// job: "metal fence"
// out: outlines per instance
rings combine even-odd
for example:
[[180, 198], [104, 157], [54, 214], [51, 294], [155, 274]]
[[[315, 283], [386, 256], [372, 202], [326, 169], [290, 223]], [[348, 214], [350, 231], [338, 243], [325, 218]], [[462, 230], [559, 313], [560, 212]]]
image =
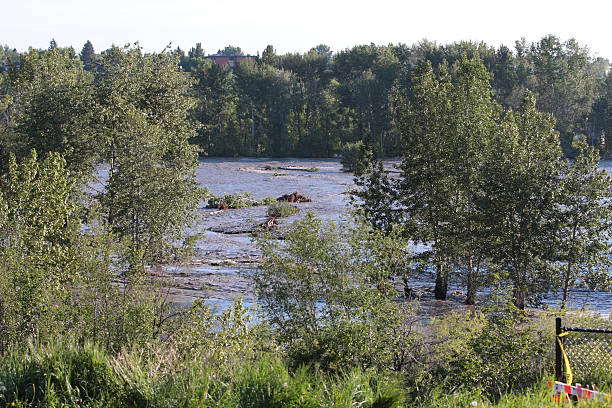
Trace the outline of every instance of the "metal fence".
[[555, 380], [570, 384], [574, 381], [583, 384], [599, 384], [603, 381], [608, 382], [612, 376], [612, 330], [604, 329], [569, 327], [563, 327], [561, 317], [556, 317], [556, 332], [555, 345], [556, 349], [555, 360]]

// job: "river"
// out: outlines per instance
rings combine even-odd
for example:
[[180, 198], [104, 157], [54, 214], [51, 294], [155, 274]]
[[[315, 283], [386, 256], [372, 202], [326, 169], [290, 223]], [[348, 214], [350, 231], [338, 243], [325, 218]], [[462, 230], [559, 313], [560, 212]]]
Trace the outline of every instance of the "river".
[[[157, 273], [172, 278], [174, 285], [171, 291], [172, 299], [179, 304], [188, 304], [197, 298], [205, 298], [208, 303], [221, 309], [226, 308], [236, 296], [241, 296], [248, 305], [255, 300], [249, 275], [256, 267], [260, 255], [247, 230], [266, 220], [266, 205], [251, 208], [220, 211], [202, 208], [197, 211], [197, 221], [192, 231], [202, 235], [196, 245], [196, 254], [187, 265], [167, 266]], [[300, 210], [296, 215], [281, 220], [281, 227], [313, 210], [323, 219], [339, 219], [348, 212], [347, 192], [354, 187], [352, 174], [342, 172], [338, 159], [296, 159], [206, 158], [200, 160], [196, 173], [197, 181], [216, 195], [248, 192], [252, 198], [259, 200], [269, 196], [276, 197], [297, 191], [314, 201], [297, 204]], [[570, 307], [576, 309], [586, 308], [607, 315], [612, 308], [612, 293], [591, 291], [575, 287], [570, 294]], [[427, 289], [433, 286], [433, 277], [424, 276], [413, 279], [411, 286], [423, 289], [423, 304], [439, 309], [453, 309], [461, 306], [463, 288], [456, 282], [452, 282], [450, 290], [455, 292], [446, 302], [434, 301], [432, 295]], [[550, 307], [557, 307], [561, 299], [557, 293], [551, 293], [544, 300], [544, 304]], [[602, 161], [600, 167], [612, 173], [612, 161]], [[316, 172], [306, 170], [316, 168]]]

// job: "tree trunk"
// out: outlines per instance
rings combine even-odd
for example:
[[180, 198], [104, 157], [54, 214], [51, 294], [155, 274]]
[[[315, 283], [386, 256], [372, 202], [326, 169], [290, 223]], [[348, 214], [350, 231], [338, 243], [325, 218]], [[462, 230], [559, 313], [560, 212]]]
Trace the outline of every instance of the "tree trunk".
[[251, 148], [254, 156], [256, 152], [255, 140], [254, 121], [254, 111], [252, 106], [251, 108]]
[[475, 305], [476, 297], [477, 286], [476, 281], [475, 272], [472, 266], [472, 261], [470, 258], [469, 272], [468, 270], [467, 283], [466, 305]]
[[525, 291], [521, 289], [515, 288], [513, 291], [513, 302], [515, 306], [521, 310], [525, 310], [526, 295]]
[[563, 289], [563, 295], [562, 300], [561, 309], [564, 309], [567, 303], [569, 286], [570, 274], [572, 265], [569, 261], [567, 265], [566, 275], [564, 280]]
[[438, 265], [436, 273], [435, 292], [435, 299], [442, 300], [446, 300], [447, 296], [448, 284], [448, 274], [442, 265]]

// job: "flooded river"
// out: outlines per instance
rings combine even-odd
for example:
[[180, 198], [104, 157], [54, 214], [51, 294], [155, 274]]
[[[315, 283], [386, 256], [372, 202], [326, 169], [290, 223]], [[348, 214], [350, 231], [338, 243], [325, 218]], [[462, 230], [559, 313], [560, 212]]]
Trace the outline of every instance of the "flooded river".
[[[187, 264], [163, 267], [163, 274], [173, 279], [172, 297], [178, 304], [188, 304], [197, 298], [205, 298], [211, 304], [225, 309], [236, 296], [242, 296], [247, 305], [255, 300], [249, 275], [256, 267], [260, 255], [248, 231], [258, 224], [266, 220], [266, 206], [220, 211], [201, 208], [193, 231], [202, 235], [196, 245], [196, 256]], [[301, 210], [295, 215], [281, 220], [281, 224], [287, 224], [311, 211], [326, 219], [339, 219], [348, 212], [347, 192], [354, 188], [352, 174], [342, 172], [339, 160], [329, 159], [297, 159], [207, 158], [200, 161], [196, 173], [198, 181], [212, 193], [218, 195], [248, 192], [253, 199], [260, 200], [269, 196], [276, 197], [297, 191], [314, 200], [310, 203], [296, 204]], [[612, 309], [612, 293], [587, 291], [582, 289], [573, 289], [570, 307], [591, 309], [606, 314]], [[410, 285], [423, 289], [423, 298], [430, 306], [444, 309], [460, 307], [462, 288], [456, 283], [450, 287], [457, 292], [446, 302], [434, 301], [430, 289], [433, 285], [433, 276], [416, 278]], [[552, 294], [544, 302], [553, 307], [559, 304], [559, 296]], [[612, 161], [601, 162], [601, 167], [612, 173]], [[306, 171], [315, 168], [319, 171]]]

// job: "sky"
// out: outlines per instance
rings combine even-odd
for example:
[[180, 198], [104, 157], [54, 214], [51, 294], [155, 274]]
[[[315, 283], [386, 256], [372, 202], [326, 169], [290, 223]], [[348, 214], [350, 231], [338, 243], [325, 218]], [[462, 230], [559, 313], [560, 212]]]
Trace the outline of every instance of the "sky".
[[515, 41], [524, 36], [528, 42], [533, 42], [548, 34], [554, 34], [564, 41], [572, 37], [591, 50], [592, 55], [612, 59], [612, 33], [610, 29], [612, 4], [605, 0], [508, 0], [503, 2], [495, 0], [369, 0], [311, 0], [299, 2], [292, 0], [14, 0], [0, 0], [0, 44], [23, 51], [29, 47], [46, 48], [53, 37], [60, 46], [73, 46], [78, 53], [86, 41], [91, 40], [97, 53], [111, 46], [137, 42], [147, 51], [160, 51], [169, 44], [187, 51], [199, 41], [208, 55], [228, 45], [240, 46], [245, 53], [256, 55], [271, 43], [279, 54], [290, 52], [305, 52], [319, 44], [328, 44], [333, 51], [340, 51], [358, 44], [414, 44], [424, 39], [444, 44], [462, 40], [481, 41], [496, 47], [502, 44], [513, 47]]

